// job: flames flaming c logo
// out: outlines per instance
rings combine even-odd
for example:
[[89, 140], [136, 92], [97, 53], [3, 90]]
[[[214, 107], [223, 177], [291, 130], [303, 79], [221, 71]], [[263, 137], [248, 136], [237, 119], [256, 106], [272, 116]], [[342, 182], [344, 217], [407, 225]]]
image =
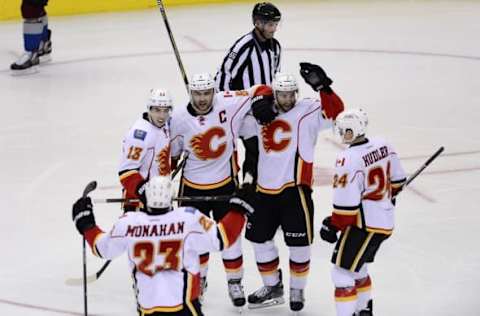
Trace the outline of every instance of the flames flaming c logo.
[[262, 141], [264, 150], [268, 153], [271, 151], [281, 151], [285, 149], [289, 145], [291, 138], [288, 136], [282, 137], [279, 141], [275, 141], [275, 133], [279, 130], [284, 133], [290, 133], [291, 129], [290, 125], [286, 121], [280, 120], [276, 120], [264, 126], [263, 126], [261, 131], [262, 135]]
[[157, 162], [158, 166], [158, 174], [161, 176], [167, 176], [169, 175], [171, 170], [170, 161], [170, 146], [167, 146], [161, 150], [157, 155], [155, 161]]
[[227, 146], [226, 142], [221, 143], [216, 149], [216, 150], [212, 148], [212, 141], [214, 137], [221, 138], [227, 135], [222, 128], [218, 127], [213, 127], [206, 131], [195, 136], [190, 140], [190, 144], [196, 157], [202, 160], [216, 159], [222, 155], [225, 151]]

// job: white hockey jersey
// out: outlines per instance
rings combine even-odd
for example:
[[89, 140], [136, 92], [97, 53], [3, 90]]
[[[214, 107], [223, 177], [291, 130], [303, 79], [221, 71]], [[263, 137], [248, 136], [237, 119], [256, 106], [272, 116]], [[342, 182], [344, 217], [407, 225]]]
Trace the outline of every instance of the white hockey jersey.
[[120, 180], [123, 186], [126, 190], [126, 198], [136, 198], [135, 191], [137, 186], [141, 181], [145, 181], [154, 176], [160, 175], [163, 176], [170, 174], [170, 134], [168, 124], [166, 124], [160, 129], [148, 121], [147, 113], [144, 113], [142, 118], [138, 119], [126, 134], [123, 140], [119, 171]]
[[[299, 100], [292, 109], [285, 113], [281, 113], [269, 124], [265, 125], [255, 124], [256, 132], [259, 139], [259, 154], [257, 188], [260, 192], [268, 194], [280, 194], [285, 188], [297, 185], [304, 185], [311, 187], [313, 183], [313, 172], [314, 150], [318, 133], [322, 130], [332, 127], [332, 120], [323, 118], [320, 100], [308, 98]], [[242, 130], [243, 135], [249, 133]]]
[[180, 207], [161, 215], [153, 215], [142, 212], [128, 212], [118, 220], [109, 233], [103, 233], [98, 226], [86, 231], [85, 236], [96, 256], [107, 259], [112, 259], [127, 251], [130, 267], [132, 271], [136, 297], [141, 311], [151, 313], [155, 311], [162, 312], [174, 312], [180, 310], [198, 297], [199, 293], [199, 272], [200, 268], [199, 255], [211, 251], [219, 251], [233, 243], [241, 232], [244, 222], [244, 215], [236, 211], [231, 211], [217, 224], [194, 208], [190, 207]]
[[222, 186], [233, 180], [239, 169], [237, 161], [235, 140], [239, 137], [239, 131], [241, 124], [251, 107], [251, 98], [257, 87], [253, 87], [247, 91], [229, 91], [217, 93], [214, 97], [212, 110], [207, 115], [196, 115], [190, 106], [182, 108], [176, 108], [173, 114], [171, 124], [171, 149], [172, 157], [178, 157], [184, 150], [188, 155], [187, 161], [183, 171], [183, 182], [190, 187], [201, 189], [214, 189]]
[[353, 225], [371, 232], [386, 234], [391, 234], [394, 227], [394, 206], [392, 202], [392, 191], [400, 188], [406, 179], [406, 175], [395, 150], [385, 140], [378, 138], [371, 138], [361, 143], [353, 145], [343, 151], [337, 156], [333, 184], [334, 190], [332, 224], [343, 230], [347, 225]]

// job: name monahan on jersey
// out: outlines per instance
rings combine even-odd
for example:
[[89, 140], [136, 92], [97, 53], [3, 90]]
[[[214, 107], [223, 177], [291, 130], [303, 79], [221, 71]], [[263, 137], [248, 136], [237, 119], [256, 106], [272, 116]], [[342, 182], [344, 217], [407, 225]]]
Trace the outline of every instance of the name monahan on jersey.
[[194, 208], [188, 207], [181, 207], [162, 215], [152, 215], [142, 212], [129, 212], [120, 218], [109, 233], [103, 233], [98, 226], [86, 231], [85, 236], [96, 256], [107, 259], [112, 259], [127, 252], [134, 283], [137, 301], [142, 312], [149, 313], [156, 312], [175, 312], [181, 310], [184, 306], [199, 297], [199, 255], [206, 252], [221, 250], [234, 242], [240, 233], [244, 223], [244, 218], [242, 214], [236, 211], [231, 211], [217, 224]]
[[173, 114], [171, 124], [171, 149], [172, 157], [178, 157], [184, 150], [188, 155], [187, 162], [183, 170], [183, 181], [190, 187], [201, 189], [212, 189], [220, 187], [231, 181], [236, 175], [239, 168], [237, 162], [235, 141], [239, 136], [239, 130], [245, 117], [251, 108], [251, 97], [263, 93], [262, 89], [257, 85], [248, 90], [219, 92], [214, 96], [212, 110], [204, 115], [196, 115], [190, 106], [182, 108], [176, 108]]
[[394, 206], [391, 199], [401, 187], [405, 181], [406, 176], [397, 154], [390, 144], [379, 138], [370, 138], [361, 143], [353, 145], [343, 151], [337, 156], [333, 184], [334, 191], [332, 224], [342, 230], [349, 225], [353, 225], [371, 232], [386, 234], [391, 234], [394, 227]]

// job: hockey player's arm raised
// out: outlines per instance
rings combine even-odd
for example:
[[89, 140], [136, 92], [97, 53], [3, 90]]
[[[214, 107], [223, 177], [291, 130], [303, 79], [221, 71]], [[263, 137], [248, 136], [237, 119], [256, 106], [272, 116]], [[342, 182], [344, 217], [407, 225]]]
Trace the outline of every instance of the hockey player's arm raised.
[[124, 220], [120, 219], [109, 234], [107, 234], [96, 225], [95, 217], [93, 211], [92, 200], [88, 197], [84, 198], [82, 197], [74, 203], [72, 210], [72, 218], [79, 233], [84, 236], [91, 248], [94, 255], [106, 259], [112, 259], [122, 254], [126, 250], [127, 244], [125, 240], [125, 235], [119, 231], [123, 228], [122, 221]]
[[311, 86], [313, 90], [318, 91], [320, 95], [322, 107], [322, 113], [324, 118], [327, 119], [335, 120], [338, 114], [344, 110], [344, 106], [343, 102], [339, 96], [334, 92], [330, 86], [333, 82], [333, 80], [329, 78], [323, 69], [319, 66], [314, 64], [304, 62], [300, 64], [300, 73], [305, 82]]

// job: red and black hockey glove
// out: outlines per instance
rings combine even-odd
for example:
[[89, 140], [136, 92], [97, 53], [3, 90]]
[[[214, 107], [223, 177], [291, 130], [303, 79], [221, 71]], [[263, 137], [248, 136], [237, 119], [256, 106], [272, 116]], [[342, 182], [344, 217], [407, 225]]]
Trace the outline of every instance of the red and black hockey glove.
[[83, 235], [85, 231], [96, 226], [95, 218], [93, 212], [92, 200], [88, 197], [82, 197], [75, 202], [72, 208], [72, 218], [79, 233]]
[[335, 243], [338, 239], [337, 235], [338, 231], [337, 228], [332, 225], [331, 220], [331, 216], [329, 216], [324, 219], [322, 223], [322, 227], [320, 231], [320, 238], [330, 243]]

